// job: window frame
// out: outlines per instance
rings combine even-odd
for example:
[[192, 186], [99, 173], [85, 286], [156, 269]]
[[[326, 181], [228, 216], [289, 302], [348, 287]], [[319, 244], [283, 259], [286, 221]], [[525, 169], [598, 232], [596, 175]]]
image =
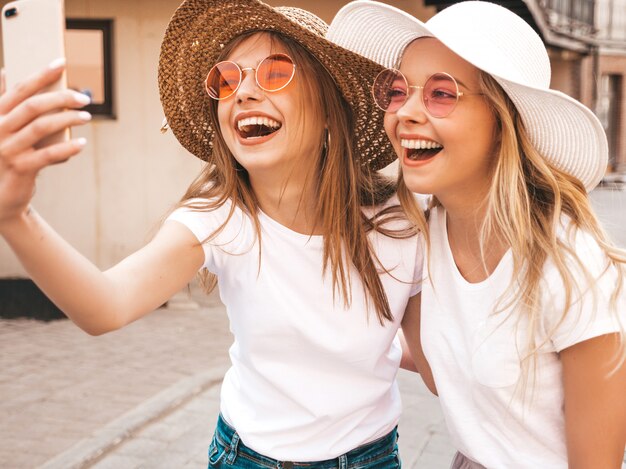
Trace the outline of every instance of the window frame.
[[74, 18], [66, 18], [66, 30], [96, 30], [102, 32], [102, 36], [103, 71], [104, 102], [99, 104], [88, 104], [84, 109], [93, 115], [101, 118], [116, 119], [114, 100], [113, 77], [113, 19]]

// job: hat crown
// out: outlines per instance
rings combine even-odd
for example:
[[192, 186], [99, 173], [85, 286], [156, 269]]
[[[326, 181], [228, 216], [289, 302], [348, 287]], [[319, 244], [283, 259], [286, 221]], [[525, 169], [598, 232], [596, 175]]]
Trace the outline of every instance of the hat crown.
[[466, 1], [448, 7], [425, 23], [429, 30], [456, 53], [487, 73], [513, 82], [540, 89], [549, 89], [551, 72], [549, 57], [541, 39], [528, 23], [502, 6], [482, 1]]
[[276, 7], [275, 10], [286, 17], [290, 20], [313, 33], [321, 37], [325, 36], [329, 26], [320, 18], [314, 14], [306, 10], [295, 7]]

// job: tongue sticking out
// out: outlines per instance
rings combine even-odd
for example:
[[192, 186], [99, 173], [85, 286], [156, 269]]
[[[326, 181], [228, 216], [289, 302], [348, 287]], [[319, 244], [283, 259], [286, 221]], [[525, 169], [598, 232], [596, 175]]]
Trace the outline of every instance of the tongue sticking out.
[[440, 148], [426, 149], [407, 149], [407, 155], [408, 159], [415, 161], [422, 161], [427, 160], [437, 155], [442, 149], [441, 146]]

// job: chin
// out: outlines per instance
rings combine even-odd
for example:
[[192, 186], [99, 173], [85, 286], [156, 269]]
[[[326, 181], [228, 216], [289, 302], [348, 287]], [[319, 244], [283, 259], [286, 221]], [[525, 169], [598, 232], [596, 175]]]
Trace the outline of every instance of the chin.
[[273, 156], [267, 157], [263, 155], [247, 155], [243, 158], [236, 158], [239, 162], [248, 172], [261, 171], [266, 171], [274, 169], [280, 168], [281, 163], [279, 159]]
[[403, 172], [403, 176], [404, 182], [406, 186], [410, 191], [414, 193], [425, 194], [432, 194], [435, 187], [431, 182], [426, 180], [422, 177], [417, 177], [413, 175], [409, 174]]

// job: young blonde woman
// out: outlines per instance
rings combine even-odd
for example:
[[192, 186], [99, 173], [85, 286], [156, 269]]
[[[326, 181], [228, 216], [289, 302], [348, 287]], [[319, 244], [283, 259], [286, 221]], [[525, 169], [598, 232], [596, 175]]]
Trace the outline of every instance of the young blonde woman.
[[400, 159], [403, 183], [410, 191], [433, 195], [429, 216], [429, 241], [420, 306], [416, 296], [402, 326], [418, 367], [430, 389], [438, 393], [453, 442], [459, 452], [452, 467], [525, 468], [621, 468], [626, 438], [626, 367], [623, 360], [626, 301], [624, 286], [625, 253], [609, 243], [592, 211], [587, 194], [600, 180], [607, 166], [607, 141], [598, 119], [580, 103], [550, 88], [550, 64], [543, 42], [525, 21], [502, 7], [484, 2], [463, 2], [447, 8], [425, 23], [395, 8], [376, 2], [356, 1], [343, 8], [332, 23], [327, 38], [391, 68], [379, 74], [372, 91], [378, 105], [387, 112], [384, 126]]
[[228, 1], [186, 0], [170, 21], [162, 46], [159, 73], [160, 92], [169, 127], [187, 150], [209, 163], [150, 244], [103, 273], [62, 240], [29, 205], [37, 171], [48, 162], [64, 160], [78, 151], [83, 141], [35, 151], [32, 145], [46, 134], [89, 117], [69, 111], [44, 116], [48, 110], [81, 105], [80, 97], [60, 93], [32, 95], [62, 72], [56, 66], [1, 96], [1, 137], [0, 231], [39, 286], [76, 324], [93, 335], [123, 327], [158, 307], [202, 270], [210, 285], [217, 277], [221, 297], [226, 305], [235, 341], [230, 350], [232, 367], [223, 378], [221, 412], [209, 451], [209, 467], [398, 468], [396, 429], [401, 405], [395, 377], [401, 354], [395, 336], [409, 299], [421, 288], [412, 279], [421, 277], [422, 256], [416, 234], [393, 196], [394, 187], [374, 172], [396, 157], [383, 135], [383, 112], [375, 107], [368, 89], [382, 67], [323, 39], [327, 26], [315, 16], [296, 8], [275, 9], [255, 0]]

